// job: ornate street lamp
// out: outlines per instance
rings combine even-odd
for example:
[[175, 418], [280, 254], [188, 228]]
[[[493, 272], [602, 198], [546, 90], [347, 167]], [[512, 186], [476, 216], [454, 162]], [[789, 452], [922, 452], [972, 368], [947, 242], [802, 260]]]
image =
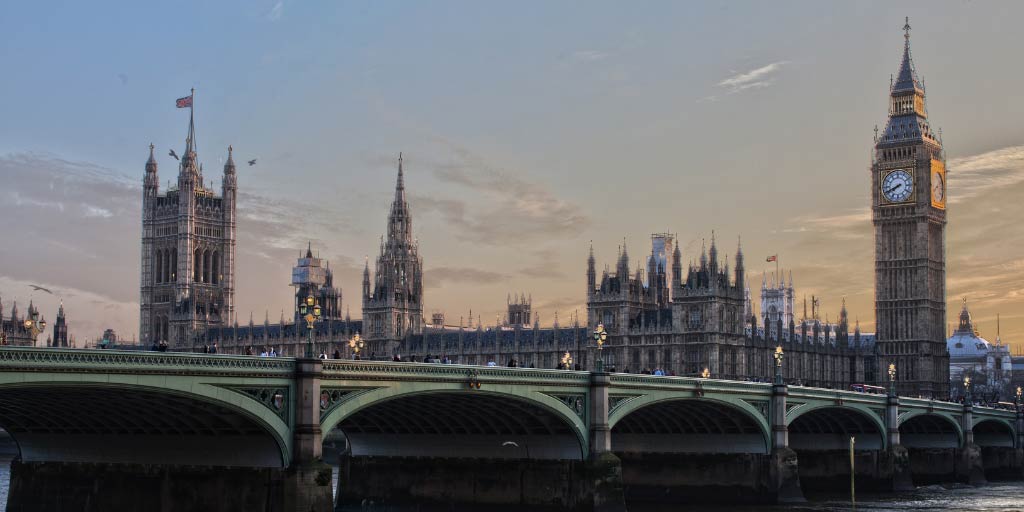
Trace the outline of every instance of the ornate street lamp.
[[38, 320], [39, 316], [37, 313], [25, 319], [24, 324], [25, 329], [29, 331], [31, 337], [34, 342], [39, 334], [45, 330], [46, 324], [45, 320]]
[[971, 379], [969, 375], [964, 375], [963, 381], [965, 389], [964, 396], [965, 405], [970, 405], [971, 403], [970, 387]]
[[774, 358], [776, 363], [775, 380], [775, 385], [783, 385], [782, 369], [783, 357], [784, 357], [783, 350], [781, 345], [776, 347], [774, 354]]
[[603, 353], [603, 345], [607, 339], [607, 333], [604, 327], [603, 323], [599, 323], [594, 331], [593, 336], [596, 343], [598, 352], [597, 369], [598, 372], [604, 372]]
[[709, 368], [705, 367], [701, 373], [700, 376], [705, 379], [706, 379], [710, 378], [711, 374], [710, 373]]
[[306, 320], [307, 334], [307, 343], [305, 355], [306, 359], [315, 357], [313, 348], [312, 337], [315, 322], [319, 320], [322, 312], [319, 304], [313, 295], [308, 295], [305, 300], [300, 303], [299, 308], [299, 314]]
[[889, 387], [889, 396], [896, 396], [895, 384], [896, 376], [896, 367], [894, 363], [890, 363], [888, 367], [888, 374], [890, 386]]
[[1015, 408], [1019, 415], [1020, 411], [1020, 406], [1022, 402], [1022, 387], [1017, 385], [1016, 390], [1015, 399]]
[[563, 369], [568, 370], [572, 368], [573, 360], [569, 352], [567, 350], [561, 358], [561, 362]]
[[348, 343], [353, 352], [353, 359], [358, 358], [358, 354], [360, 350], [364, 347], [365, 343], [358, 332], [349, 340]]

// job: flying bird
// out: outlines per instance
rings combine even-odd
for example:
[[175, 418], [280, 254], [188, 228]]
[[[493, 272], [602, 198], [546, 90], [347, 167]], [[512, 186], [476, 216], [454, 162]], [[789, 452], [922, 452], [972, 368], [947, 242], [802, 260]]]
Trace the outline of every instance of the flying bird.
[[506, 441], [502, 443], [503, 448], [505, 446], [510, 446], [517, 447], [518, 449], [519, 445], [516, 442], [512, 441]]
[[252, 160], [248, 160], [248, 165], [251, 166], [255, 165], [257, 159], [250, 159]]
[[172, 148], [169, 152], [169, 155], [175, 158], [176, 160], [180, 160], [178, 156]]
[[30, 287], [34, 289], [36, 291], [42, 291], [52, 295], [53, 293], [52, 291], [44, 287], [43, 287], [36, 285], [30, 285]]

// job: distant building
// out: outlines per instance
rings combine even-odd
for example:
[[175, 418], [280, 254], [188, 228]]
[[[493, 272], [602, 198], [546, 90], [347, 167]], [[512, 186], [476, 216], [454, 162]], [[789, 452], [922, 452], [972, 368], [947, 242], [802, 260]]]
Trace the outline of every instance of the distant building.
[[292, 272], [292, 285], [295, 289], [294, 312], [293, 322], [300, 323], [299, 304], [311, 294], [321, 307], [321, 320], [342, 320], [342, 292], [340, 288], [334, 286], [333, 274], [327, 261], [318, 257], [314, 257], [310, 243], [304, 257], [299, 258]]
[[31, 300], [25, 317], [19, 314], [16, 300], [12, 306], [10, 316], [6, 318], [3, 317], [3, 308], [2, 301], [0, 301], [0, 345], [21, 346], [35, 346], [37, 338], [42, 332], [36, 327], [45, 320]]
[[966, 298], [964, 298], [958, 326], [946, 342], [950, 360], [949, 372], [952, 386], [962, 392], [962, 380], [965, 375], [970, 375], [975, 382], [971, 387], [978, 389], [982, 386], [993, 391], [1001, 391], [1009, 386], [1014, 377], [1012, 358], [1008, 345], [1003, 344], [998, 333], [994, 344], [981, 337], [975, 328], [971, 315], [968, 309]]
[[511, 295], [507, 297], [507, 313], [505, 325], [509, 327], [525, 327], [530, 325], [532, 317], [532, 295], [528, 297], [524, 294], [518, 294], [513, 298]]
[[48, 346], [59, 348], [64, 347], [69, 347], [68, 332], [68, 327], [66, 321], [63, 302], [61, 301], [56, 319], [53, 325], [53, 333]]

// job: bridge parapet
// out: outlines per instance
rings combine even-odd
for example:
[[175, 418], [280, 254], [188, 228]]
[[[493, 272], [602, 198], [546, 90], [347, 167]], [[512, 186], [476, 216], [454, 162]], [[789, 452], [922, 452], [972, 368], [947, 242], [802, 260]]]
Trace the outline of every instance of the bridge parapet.
[[355, 361], [345, 360], [324, 360], [322, 380], [365, 380], [447, 382], [466, 382], [471, 379], [484, 383], [585, 387], [589, 385], [589, 372], [539, 369], [476, 366], [470, 365], [397, 362]]
[[19, 347], [5, 347], [0, 353], [0, 368], [4, 371], [42, 371], [65, 372], [164, 374], [192, 375], [215, 374], [219, 376], [233, 376], [289, 378], [295, 373], [295, 360], [290, 358], [259, 358], [243, 356], [131, 351], [66, 349]]

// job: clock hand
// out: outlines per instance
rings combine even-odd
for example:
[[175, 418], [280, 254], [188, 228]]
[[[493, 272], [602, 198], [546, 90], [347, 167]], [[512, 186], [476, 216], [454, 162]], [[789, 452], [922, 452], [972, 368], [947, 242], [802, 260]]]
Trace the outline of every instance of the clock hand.
[[887, 193], [893, 192], [894, 191], [902, 187], [904, 185], [901, 183], [897, 183], [897, 184], [890, 188], [885, 191]]

